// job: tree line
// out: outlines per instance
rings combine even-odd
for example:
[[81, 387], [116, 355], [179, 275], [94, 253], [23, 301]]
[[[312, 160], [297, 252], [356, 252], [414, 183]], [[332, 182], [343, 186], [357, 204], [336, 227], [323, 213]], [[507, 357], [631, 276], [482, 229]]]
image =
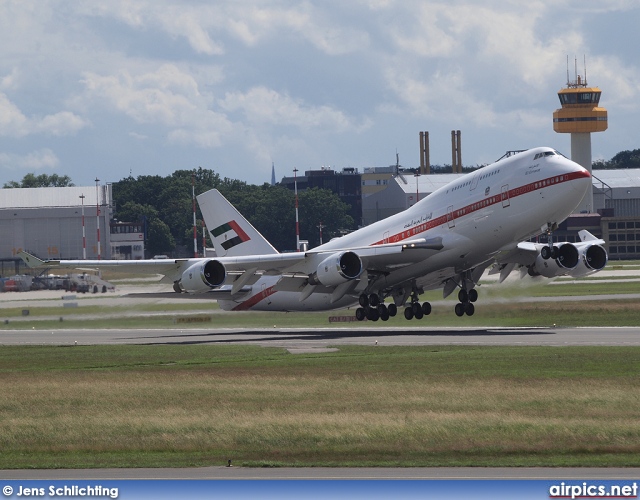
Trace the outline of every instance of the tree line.
[[593, 169], [627, 169], [640, 168], [640, 149], [630, 150], [632, 151], [627, 150], [619, 152], [608, 161], [604, 160], [597, 160], [592, 163]]

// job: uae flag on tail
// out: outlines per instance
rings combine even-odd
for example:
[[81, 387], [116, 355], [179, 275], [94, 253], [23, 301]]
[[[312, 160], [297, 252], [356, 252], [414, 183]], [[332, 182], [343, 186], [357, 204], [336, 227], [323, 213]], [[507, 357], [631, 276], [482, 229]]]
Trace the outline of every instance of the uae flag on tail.
[[216, 238], [224, 235], [224, 240], [221, 244], [224, 249], [227, 250], [234, 246], [244, 242], [250, 240], [249, 236], [240, 228], [236, 221], [233, 220], [219, 226], [212, 231], [212, 235]]

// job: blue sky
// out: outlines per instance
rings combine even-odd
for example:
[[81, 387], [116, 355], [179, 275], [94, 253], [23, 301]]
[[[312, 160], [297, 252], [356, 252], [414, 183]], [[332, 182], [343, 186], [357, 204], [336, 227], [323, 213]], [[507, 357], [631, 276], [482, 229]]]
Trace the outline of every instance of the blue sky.
[[462, 130], [462, 160], [465, 165], [489, 163], [508, 150], [546, 145], [570, 153], [570, 137], [552, 132], [552, 112], [559, 107], [557, 92], [566, 84], [568, 55], [572, 80], [575, 57], [581, 74], [586, 56], [588, 84], [602, 88], [601, 105], [609, 110], [609, 130], [592, 136], [593, 159], [609, 159], [621, 150], [640, 148], [638, 129], [640, 114], [640, 4], [635, 0], [565, 0], [499, 1], [443, 0], [261, 1], [147, 0], [125, 1], [0, 0], [0, 183], [21, 179], [27, 172], [68, 175], [76, 185], [93, 185], [95, 177], [111, 183], [131, 175], [168, 175], [178, 169], [209, 168], [224, 176], [259, 184], [269, 181], [274, 161], [277, 180], [298, 170], [393, 165], [397, 150], [402, 166], [413, 167], [419, 164], [418, 131], [430, 132], [431, 163], [451, 163], [451, 129]]

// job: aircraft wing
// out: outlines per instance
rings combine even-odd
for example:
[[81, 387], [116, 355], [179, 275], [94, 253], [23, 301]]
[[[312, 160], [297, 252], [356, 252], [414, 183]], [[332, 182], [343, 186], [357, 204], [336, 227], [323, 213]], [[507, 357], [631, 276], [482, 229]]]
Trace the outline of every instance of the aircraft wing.
[[[163, 275], [162, 283], [180, 283], [183, 290], [189, 292], [208, 292], [223, 285], [232, 285], [231, 295], [237, 295], [254, 283], [263, 275], [282, 276], [281, 288], [289, 288], [285, 281], [305, 279], [317, 274], [326, 268], [328, 273], [345, 271], [348, 280], [354, 280], [369, 273], [388, 273], [421, 260], [443, 248], [442, 238], [429, 239], [418, 238], [398, 243], [294, 253], [251, 255], [231, 257], [187, 259], [107, 260], [42, 260], [24, 251], [18, 254], [29, 267], [36, 268], [97, 270], [106, 269], [118, 272]], [[336, 286], [344, 281], [344, 276], [319, 278], [319, 284], [330, 287]], [[345, 270], [343, 263], [347, 261], [358, 269]]]
[[155, 275], [160, 274], [166, 277], [161, 281], [168, 282], [176, 281], [191, 264], [200, 259], [158, 259], [136, 260], [43, 260], [21, 250], [18, 255], [29, 267], [34, 268], [59, 269], [72, 269], [92, 271], [102, 269], [109, 269], [118, 272]]

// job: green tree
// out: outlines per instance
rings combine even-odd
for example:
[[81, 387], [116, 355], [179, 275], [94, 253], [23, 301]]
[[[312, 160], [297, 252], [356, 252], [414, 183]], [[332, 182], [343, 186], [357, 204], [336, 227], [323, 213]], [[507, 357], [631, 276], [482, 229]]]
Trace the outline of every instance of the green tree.
[[144, 220], [151, 220], [158, 217], [159, 215], [158, 211], [152, 206], [148, 204], [140, 204], [133, 201], [128, 201], [117, 209], [117, 219], [123, 222], [136, 222]]
[[21, 182], [11, 181], [4, 184], [2, 188], [27, 188], [50, 187], [67, 187], [74, 186], [70, 177], [66, 175], [60, 176], [57, 174], [46, 175], [48, 174], [41, 174], [37, 176], [33, 173], [28, 173], [23, 178]]
[[148, 224], [147, 237], [147, 249], [150, 255], [162, 254], [171, 252], [175, 247], [175, 241], [168, 227], [164, 222], [157, 218], [153, 218]]
[[320, 226], [322, 222], [322, 235], [324, 243], [334, 238], [356, 229], [354, 220], [349, 214], [349, 205], [341, 201], [338, 195], [329, 190], [314, 188], [299, 192], [299, 213], [301, 238], [309, 241], [311, 247], [318, 246], [320, 235]]

